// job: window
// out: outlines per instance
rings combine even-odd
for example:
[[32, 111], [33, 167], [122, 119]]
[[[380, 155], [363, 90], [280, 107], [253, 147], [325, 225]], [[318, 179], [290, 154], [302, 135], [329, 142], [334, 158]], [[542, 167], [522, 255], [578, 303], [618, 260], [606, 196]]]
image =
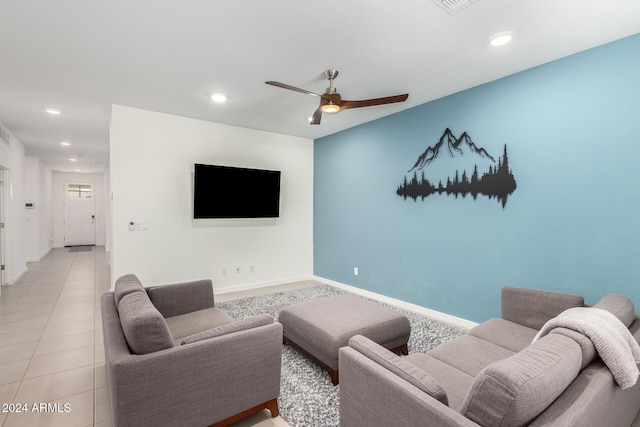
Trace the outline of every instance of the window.
[[79, 199], [90, 199], [92, 196], [92, 192], [91, 185], [75, 184], [68, 184], [68, 198]]

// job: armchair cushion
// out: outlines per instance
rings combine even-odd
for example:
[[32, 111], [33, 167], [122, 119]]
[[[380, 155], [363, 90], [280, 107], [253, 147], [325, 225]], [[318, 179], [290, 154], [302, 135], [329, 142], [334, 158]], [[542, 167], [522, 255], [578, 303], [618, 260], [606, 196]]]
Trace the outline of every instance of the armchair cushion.
[[146, 293], [137, 292], [133, 292], [122, 297], [118, 309], [119, 316], [122, 329], [128, 344], [132, 352], [136, 354], [146, 354], [173, 347], [173, 340], [167, 324], [165, 320], [157, 309], [153, 306]]
[[245, 330], [273, 323], [273, 318], [269, 315], [265, 314], [261, 314], [244, 319], [238, 320], [188, 336], [183, 339], [181, 343], [183, 345], [228, 334]]
[[146, 292], [144, 288], [138, 278], [133, 274], [127, 274], [117, 279], [114, 289], [114, 296], [115, 306], [118, 307], [121, 299], [126, 295], [135, 292]]
[[446, 392], [434, 378], [420, 368], [398, 356], [392, 352], [365, 337], [360, 335], [356, 335], [349, 340], [349, 346], [353, 348], [375, 362], [439, 401], [448, 406], [448, 398]]
[[214, 305], [213, 285], [211, 280], [207, 279], [202, 280], [149, 287], [148, 292], [151, 301], [165, 318], [172, 317], [188, 313], [213, 307]]
[[211, 307], [205, 309], [165, 318], [167, 324], [174, 340], [178, 344], [185, 338], [191, 335], [232, 322], [234, 320], [224, 311], [217, 307]]
[[527, 424], [545, 410], [573, 381], [578, 375], [582, 362], [581, 347], [572, 339], [559, 334], [552, 334], [544, 337], [511, 357], [495, 362], [484, 369], [476, 378], [462, 406], [461, 413], [482, 426], [519, 426]]

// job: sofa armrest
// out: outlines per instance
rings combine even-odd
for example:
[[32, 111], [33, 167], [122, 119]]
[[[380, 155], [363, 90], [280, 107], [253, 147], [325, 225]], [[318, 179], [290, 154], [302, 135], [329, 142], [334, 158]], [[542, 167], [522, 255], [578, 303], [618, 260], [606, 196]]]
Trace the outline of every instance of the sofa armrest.
[[208, 279], [202, 280], [158, 286], [151, 287], [147, 289], [151, 301], [158, 310], [165, 318], [179, 315], [207, 308], [214, 307], [214, 298], [212, 281]]
[[387, 349], [373, 341], [361, 335], [356, 335], [349, 340], [349, 346], [384, 368], [446, 405], [448, 405], [448, 398], [446, 392], [434, 378], [426, 372]]
[[351, 347], [342, 347], [339, 351], [340, 381], [340, 427], [388, 426], [393, 427], [407, 426], [442, 427], [478, 427], [478, 425], [386, 369]]
[[280, 390], [280, 380], [282, 341], [282, 325], [276, 322], [214, 338], [143, 355], [130, 354], [117, 320], [113, 303], [109, 306], [109, 298], [103, 298], [103, 326], [105, 341], [105, 355], [113, 421], [117, 426], [200, 425], [209, 425], [260, 404], [278, 397]]
[[502, 288], [502, 318], [515, 323], [535, 329], [540, 329], [549, 320], [569, 308], [584, 306], [584, 300], [582, 296], [556, 292], [533, 289], [506, 286]]

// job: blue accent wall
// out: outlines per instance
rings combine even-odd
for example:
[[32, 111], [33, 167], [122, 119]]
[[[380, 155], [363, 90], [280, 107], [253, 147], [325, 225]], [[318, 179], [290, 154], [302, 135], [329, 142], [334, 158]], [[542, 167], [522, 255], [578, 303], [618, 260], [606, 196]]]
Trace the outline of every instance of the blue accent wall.
[[[500, 289], [504, 284], [582, 294], [588, 303], [594, 303], [607, 292], [627, 295], [640, 308], [640, 35], [635, 35], [416, 107], [315, 141], [314, 146], [314, 274], [477, 322], [500, 315]], [[457, 136], [467, 131], [475, 143], [497, 158], [508, 145], [509, 165], [518, 184], [504, 208], [495, 199], [434, 195], [414, 201], [395, 194], [420, 154], [439, 139], [447, 127]], [[354, 277], [353, 268], [358, 267], [359, 275]]]

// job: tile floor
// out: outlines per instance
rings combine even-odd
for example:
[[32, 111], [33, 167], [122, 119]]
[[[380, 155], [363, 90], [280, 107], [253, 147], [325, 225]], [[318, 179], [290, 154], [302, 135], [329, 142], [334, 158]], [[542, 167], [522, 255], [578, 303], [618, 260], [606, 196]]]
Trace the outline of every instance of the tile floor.
[[[28, 271], [15, 285], [1, 288], [0, 299], [0, 405], [0, 427], [56, 426], [105, 427], [112, 426], [104, 363], [104, 349], [101, 330], [100, 297], [110, 287], [110, 270], [108, 264], [108, 256], [103, 247], [96, 247], [90, 252], [69, 253], [67, 248], [52, 249], [41, 261], [28, 264]], [[281, 417], [271, 418], [265, 411], [238, 423], [233, 427], [290, 427]], [[277, 287], [229, 294], [216, 294], [216, 300], [220, 301], [311, 285], [311, 281]], [[640, 427], [640, 413], [634, 422], [632, 427]]]
[[68, 253], [68, 249], [53, 249], [41, 262], [28, 263], [28, 270], [15, 285], [1, 288], [0, 301], [0, 401], [3, 405], [0, 420], [1, 426], [110, 426], [110, 421], [105, 379], [99, 303], [99, 295], [110, 287], [110, 275], [106, 253], [102, 247], [89, 252]]
[[[104, 350], [101, 327], [100, 296], [110, 288], [108, 256], [103, 247], [96, 247], [90, 252], [69, 253], [68, 248], [54, 248], [39, 262], [28, 263], [28, 272], [13, 285], [2, 287], [0, 295], [0, 405], [0, 426], [7, 427], [54, 426], [105, 427], [112, 426], [104, 363]], [[233, 427], [288, 427], [287, 423], [279, 417], [272, 419], [264, 412], [238, 423]], [[227, 294], [224, 298], [233, 300], [233, 295]]]

